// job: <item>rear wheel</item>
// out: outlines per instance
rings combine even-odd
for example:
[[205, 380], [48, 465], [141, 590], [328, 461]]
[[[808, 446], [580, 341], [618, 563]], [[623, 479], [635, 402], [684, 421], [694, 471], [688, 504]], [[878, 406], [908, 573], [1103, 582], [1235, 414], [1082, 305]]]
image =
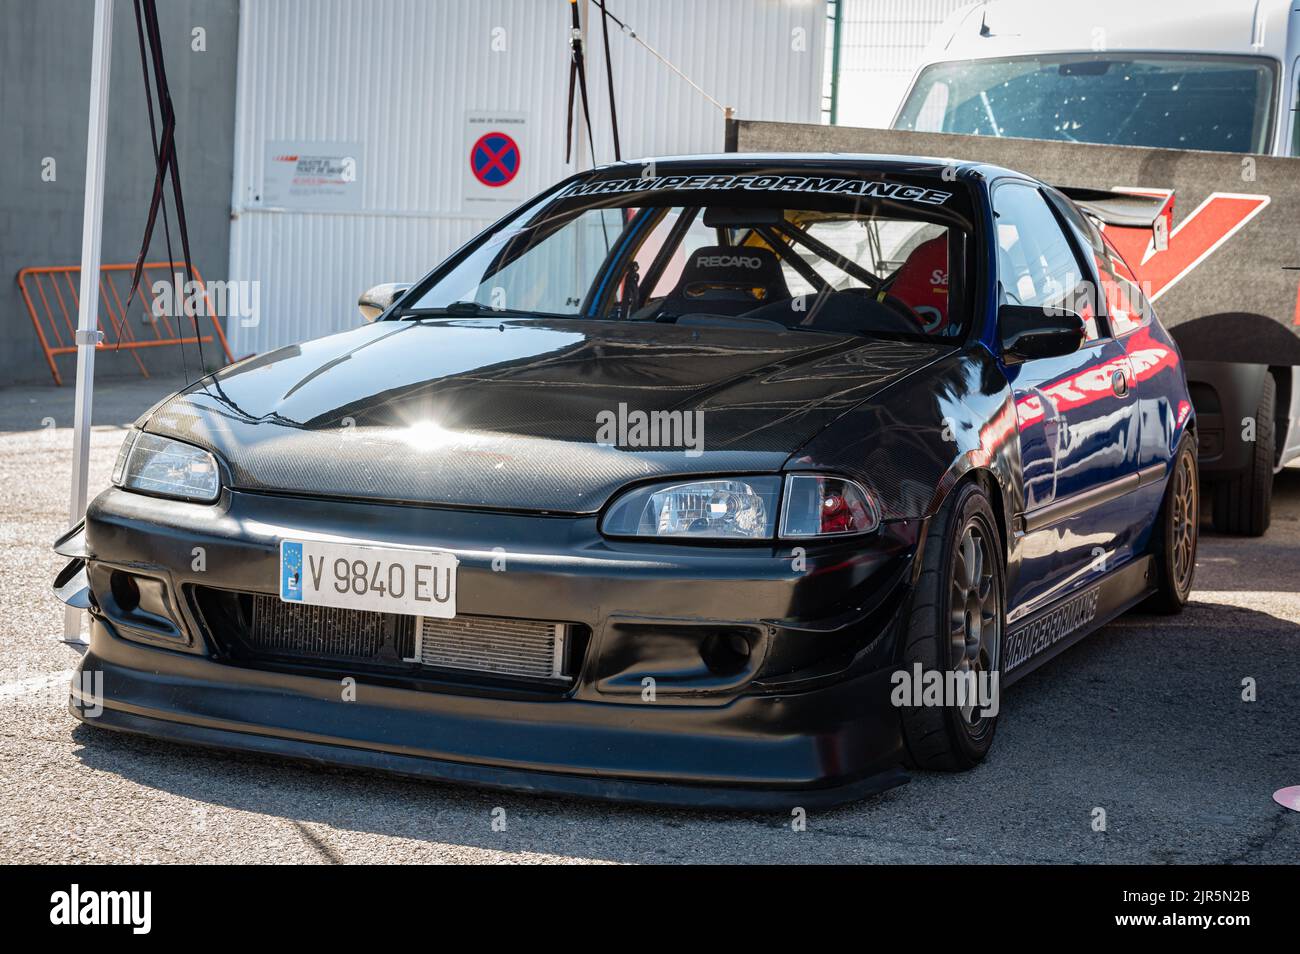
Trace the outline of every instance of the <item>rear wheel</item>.
[[1276, 437], [1275, 419], [1276, 383], [1271, 374], [1265, 374], [1254, 422], [1254, 442], [1249, 464], [1240, 475], [1214, 483], [1213, 492], [1213, 521], [1216, 529], [1222, 533], [1249, 536], [1262, 536], [1269, 527], [1271, 514], [1271, 497]]
[[[921, 571], [910, 612], [902, 662], [906, 672], [914, 676], [918, 663], [923, 672], [953, 673], [983, 681], [1000, 669], [1003, 644], [1004, 614], [1004, 574], [1001, 545], [992, 508], [982, 488], [974, 482], [962, 484], [950, 496], [932, 522], [924, 544]], [[967, 697], [962, 704], [902, 707], [902, 724], [910, 764], [921, 769], [964, 770], [981, 762], [991, 746], [998, 717], [986, 714], [978, 698]]]
[[1169, 614], [1179, 613], [1187, 603], [1193, 582], [1198, 541], [1200, 499], [1197, 466], [1192, 435], [1184, 435], [1175, 456], [1154, 534], [1155, 569], [1157, 592], [1141, 606], [1145, 611]]

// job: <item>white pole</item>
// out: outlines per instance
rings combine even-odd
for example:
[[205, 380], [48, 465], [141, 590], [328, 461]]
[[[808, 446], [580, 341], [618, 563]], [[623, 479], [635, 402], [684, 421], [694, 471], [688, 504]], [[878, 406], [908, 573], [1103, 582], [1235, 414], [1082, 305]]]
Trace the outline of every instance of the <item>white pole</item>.
[[[105, 157], [113, 20], [113, 0], [96, 0], [92, 53], [80, 281], [78, 328], [76, 333], [77, 363], [73, 444], [73, 467], [70, 504], [70, 525], [74, 525], [84, 517], [87, 500], [90, 432], [92, 412], [95, 348], [102, 337], [98, 324]], [[65, 609], [64, 642], [81, 642], [82, 611], [69, 607]]]

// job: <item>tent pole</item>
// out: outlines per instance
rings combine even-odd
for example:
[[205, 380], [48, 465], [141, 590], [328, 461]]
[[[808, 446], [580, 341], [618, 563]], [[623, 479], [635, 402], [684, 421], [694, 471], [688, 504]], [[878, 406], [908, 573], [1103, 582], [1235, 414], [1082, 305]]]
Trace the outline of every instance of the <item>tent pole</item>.
[[[90, 433], [92, 413], [95, 349], [103, 335], [99, 330], [99, 292], [105, 161], [114, 0], [96, 0], [91, 68], [86, 169], [80, 274], [78, 328], [76, 333], [77, 357], [70, 512], [70, 526], [83, 519], [87, 501]], [[82, 611], [67, 607], [64, 620], [64, 642], [82, 643]]]

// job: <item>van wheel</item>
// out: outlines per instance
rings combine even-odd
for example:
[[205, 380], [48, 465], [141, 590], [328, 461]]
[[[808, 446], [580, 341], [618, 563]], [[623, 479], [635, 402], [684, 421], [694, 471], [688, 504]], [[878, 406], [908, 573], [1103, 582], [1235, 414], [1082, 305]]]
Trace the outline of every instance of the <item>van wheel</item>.
[[1200, 502], [1197, 465], [1192, 435], [1188, 434], [1183, 437], [1173, 461], [1164, 498], [1153, 534], [1156, 592], [1141, 605], [1140, 611], [1175, 615], [1182, 611], [1188, 600], [1195, 572]]
[[[931, 523], [924, 543], [921, 572], [913, 597], [902, 656], [904, 671], [913, 679], [918, 663], [922, 672], [973, 674], [979, 681], [1000, 670], [1004, 638], [1004, 566], [996, 521], [986, 494], [978, 484], [969, 481], [955, 489]], [[998, 716], [984, 716], [979, 698], [969, 698], [964, 705], [926, 706], [905, 705], [901, 708], [903, 731], [909, 764], [919, 769], [966, 770], [982, 761], [992, 744]]]
[[1235, 477], [1216, 482], [1213, 488], [1213, 524], [1222, 533], [1249, 536], [1262, 536], [1269, 527], [1271, 514], [1271, 497], [1276, 436], [1275, 426], [1276, 382], [1271, 374], [1265, 374], [1258, 407], [1255, 416], [1255, 439], [1253, 452], [1246, 470]]

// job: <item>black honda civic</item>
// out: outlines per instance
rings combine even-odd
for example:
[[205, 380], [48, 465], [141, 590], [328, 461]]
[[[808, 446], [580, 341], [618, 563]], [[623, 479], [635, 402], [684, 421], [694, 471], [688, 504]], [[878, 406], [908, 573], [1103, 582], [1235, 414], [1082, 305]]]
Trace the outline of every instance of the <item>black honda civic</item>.
[[1178, 352], [1096, 217], [1061, 191], [1003, 168], [900, 157], [728, 155], [609, 165], [569, 178], [520, 207], [412, 285], [383, 285], [362, 296], [358, 327], [240, 361], [159, 402], [128, 432], [109, 488], [55, 548], [72, 560], [54, 583], [60, 599], [89, 611], [93, 627], [69, 706], [86, 724], [184, 742], [501, 788], [670, 804], [749, 808], [835, 804], [904, 782], [906, 769], [970, 769], [988, 753], [1000, 715], [997, 692], [1133, 605], [1177, 612], [1193, 583], [1198, 511], [1194, 421]]

